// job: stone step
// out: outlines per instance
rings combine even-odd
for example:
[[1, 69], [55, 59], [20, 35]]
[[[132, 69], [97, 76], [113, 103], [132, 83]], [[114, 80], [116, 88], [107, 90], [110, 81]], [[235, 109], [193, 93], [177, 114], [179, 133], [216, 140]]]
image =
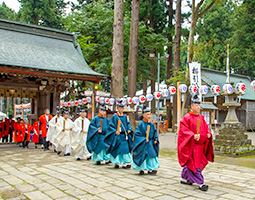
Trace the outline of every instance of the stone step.
[[243, 153], [248, 152], [255, 151], [255, 146], [250, 145], [246, 146], [238, 146], [234, 147], [232, 146], [228, 146], [214, 145], [214, 150], [217, 151], [227, 153]]
[[242, 146], [251, 145], [252, 143], [253, 142], [249, 139], [247, 140], [214, 140], [214, 145], [218, 145], [229, 146]]
[[248, 135], [242, 134], [237, 135], [229, 134], [231, 135], [223, 134], [225, 135], [221, 134], [222, 135], [218, 134], [220, 135], [216, 135], [215, 139], [218, 140], [241, 140], [248, 139]]
[[242, 129], [222, 129], [218, 131], [220, 132], [219, 133], [220, 135], [224, 135], [233, 134], [234, 135], [241, 134], [245, 131]]

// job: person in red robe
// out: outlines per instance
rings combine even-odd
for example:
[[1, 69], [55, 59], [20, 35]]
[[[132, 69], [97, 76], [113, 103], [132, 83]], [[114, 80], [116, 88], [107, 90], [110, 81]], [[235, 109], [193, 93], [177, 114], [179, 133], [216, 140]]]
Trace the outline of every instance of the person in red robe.
[[14, 125], [15, 130], [15, 134], [14, 132], [15, 138], [14, 136], [15, 142], [17, 142], [17, 144], [21, 147], [22, 138], [20, 134], [20, 130], [19, 132], [21, 118], [19, 116], [17, 119], [17, 123], [16, 121]]
[[13, 135], [14, 125], [15, 121], [12, 119], [13, 117], [11, 114], [8, 119], [5, 119], [5, 128], [6, 128], [5, 132], [7, 139], [6, 143], [8, 140], [8, 136], [9, 138], [9, 142], [12, 142]]
[[0, 122], [0, 140], [2, 137], [2, 141], [3, 143], [4, 133], [4, 123], [2, 119]]
[[33, 136], [33, 140], [32, 138], [33, 143], [35, 143], [35, 148], [37, 148], [37, 145], [40, 144], [41, 144], [41, 148], [43, 148], [43, 140], [40, 134], [39, 125], [39, 121], [36, 121], [33, 125], [33, 134], [34, 132]]
[[49, 150], [49, 143], [50, 142], [46, 141], [47, 133], [49, 126], [49, 121], [53, 118], [51, 114], [50, 116], [50, 112], [48, 108], [47, 108], [44, 110], [44, 114], [39, 117], [39, 130], [41, 131], [43, 140], [44, 150], [45, 151]]
[[29, 145], [28, 147], [30, 140], [30, 134], [32, 131], [32, 126], [29, 124], [27, 119], [23, 120], [21, 120], [20, 130], [22, 137], [23, 148], [29, 148]]
[[199, 189], [203, 191], [208, 191], [209, 186], [204, 184], [204, 179], [202, 173], [202, 171], [208, 163], [208, 161], [213, 162], [214, 160], [214, 155], [212, 141], [212, 135], [206, 122], [203, 116], [199, 114], [201, 108], [200, 105], [200, 101], [197, 101], [198, 97], [195, 95], [192, 100], [191, 105], [191, 111], [183, 117], [181, 121], [180, 120], [180, 125], [178, 135], [178, 155], [179, 163], [183, 168], [181, 176], [181, 183], [191, 185], [195, 183], [199, 184]]

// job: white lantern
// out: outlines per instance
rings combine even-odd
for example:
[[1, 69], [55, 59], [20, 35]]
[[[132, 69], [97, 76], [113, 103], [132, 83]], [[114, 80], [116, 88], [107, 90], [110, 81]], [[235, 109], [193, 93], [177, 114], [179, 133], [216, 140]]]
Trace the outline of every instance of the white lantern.
[[75, 102], [73, 101], [71, 101], [71, 106], [74, 106], [75, 104]]
[[153, 95], [151, 94], [147, 94], [146, 97], [147, 101], [151, 102], [153, 99]]
[[79, 105], [82, 105], [83, 104], [83, 100], [81, 99], [79, 99], [78, 102]]
[[138, 104], [139, 102], [139, 98], [137, 97], [133, 97], [132, 100], [134, 104]]
[[244, 92], [246, 88], [245, 84], [243, 83], [237, 83], [236, 86], [236, 91], [239, 93], [244, 93]]
[[161, 95], [161, 93], [159, 92], [154, 92], [154, 97], [156, 100], [160, 99]]
[[225, 94], [229, 94], [233, 93], [233, 88], [231, 84], [227, 84], [223, 85], [223, 90]]
[[109, 104], [110, 100], [109, 98], [105, 98], [105, 104]]
[[220, 90], [220, 86], [218, 85], [213, 85], [212, 84], [211, 89], [212, 94], [216, 95], [219, 94]]
[[251, 87], [255, 92], [255, 80], [253, 80], [250, 85], [251, 85]]
[[132, 98], [131, 97], [127, 97], [127, 104], [129, 104], [129, 105], [133, 103]]
[[186, 93], [187, 91], [187, 85], [185, 84], [181, 84], [179, 87], [180, 92], [182, 93]]
[[169, 93], [170, 92], [166, 89], [163, 89], [161, 93], [164, 98], [168, 97]]
[[206, 85], [202, 85], [200, 91], [200, 92], [202, 95], [206, 95], [208, 92], [208, 87]]
[[100, 96], [96, 96], [96, 102], [100, 102]]
[[127, 101], [125, 98], [121, 98], [120, 100], [121, 100], [123, 105], [126, 105]]
[[114, 98], [110, 98], [109, 101], [110, 105], [113, 105], [115, 101], [115, 99]]
[[198, 89], [198, 87], [194, 85], [190, 85], [189, 87], [189, 91], [192, 95], [193, 94], [197, 93]]
[[99, 103], [100, 102], [102, 104], [104, 104], [105, 100], [105, 98], [104, 97], [100, 97]]
[[139, 97], [139, 102], [143, 104], [144, 102], [145, 104], [146, 98], [144, 95], [142, 95], [140, 96]]
[[170, 93], [170, 95], [174, 95], [176, 92], [176, 88], [174, 86], [170, 86], [168, 89]]
[[91, 103], [92, 100], [91, 97], [86, 97], [87, 102], [90, 103]]

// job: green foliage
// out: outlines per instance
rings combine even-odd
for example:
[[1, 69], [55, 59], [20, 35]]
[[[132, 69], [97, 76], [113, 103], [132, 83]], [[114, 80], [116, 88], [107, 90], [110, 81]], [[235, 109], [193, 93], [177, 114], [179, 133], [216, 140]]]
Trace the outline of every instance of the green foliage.
[[18, 14], [21, 22], [22, 22], [39, 25], [46, 26], [48, 27], [61, 29], [62, 27], [62, 22], [61, 24], [62, 17], [64, 13], [64, 9], [68, 3], [65, 3], [64, 0], [36, 0], [38, 1], [32, 0], [18, 0], [21, 4], [21, 8]]
[[16, 20], [16, 14], [14, 10], [8, 7], [5, 3], [4, 1], [0, 7], [0, 18], [5, 19], [12, 20]]
[[225, 70], [226, 60], [227, 55], [226, 52], [226, 47], [233, 33], [233, 29], [230, 25], [232, 20], [234, 16], [234, 9], [236, 6], [232, 1], [228, 1], [224, 4], [214, 6], [208, 11], [203, 15], [203, 17], [198, 20], [198, 24], [196, 30], [199, 36], [197, 40], [194, 48], [195, 54], [195, 60], [201, 62], [203, 67], [207, 67], [212, 69], [221, 70]]
[[255, 7], [255, 0], [244, 0], [242, 5], [237, 8], [234, 20], [233, 19], [234, 33], [231, 38], [230, 49], [230, 66], [234, 68], [238, 73], [246, 75], [253, 77], [255, 76], [255, 11], [254, 13]]

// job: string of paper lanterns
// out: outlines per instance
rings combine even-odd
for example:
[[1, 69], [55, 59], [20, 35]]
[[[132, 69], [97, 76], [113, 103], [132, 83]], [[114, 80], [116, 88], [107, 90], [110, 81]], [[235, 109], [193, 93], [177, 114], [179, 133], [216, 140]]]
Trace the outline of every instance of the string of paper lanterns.
[[[168, 96], [170, 96], [170, 101], [172, 104], [173, 100], [173, 94], [174, 96], [177, 90], [175, 86], [171, 86], [167, 89], [163, 89], [161, 92], [157, 91], [152, 94], [147, 94], [146, 96], [142, 95], [133, 97], [122, 98], [118, 99], [105, 97], [96, 96], [95, 101], [98, 103], [104, 104], [112, 106], [116, 103], [119, 103], [121, 99], [122, 100], [122, 104], [127, 105], [135, 104], [135, 105], [139, 103], [144, 104], [147, 100], [147, 102], [151, 102], [153, 99], [157, 100], [163, 97], [165, 101]], [[228, 83], [223, 86], [223, 92], [226, 94], [231, 94], [234, 92], [241, 95], [244, 94], [246, 87], [244, 83], [237, 83], [235, 88], [235, 90], [231, 84]], [[92, 101], [91, 97], [87, 97], [85, 98], [73, 101], [66, 102], [62, 102], [61, 105], [63, 107], [68, 107], [81, 105], [86, 104], [90, 104]], [[189, 88], [186, 84], [182, 84], [179, 86], [179, 90], [181, 94], [181, 99], [183, 102], [184, 98], [184, 95], [188, 90], [190, 94], [196, 94], [198, 91], [198, 87], [190, 84]], [[212, 85], [210, 89], [210, 90], [214, 96], [214, 103], [217, 103], [217, 96], [219, 95], [220, 91], [220, 86], [218, 85]], [[209, 90], [208, 86], [204, 85], [203, 84], [200, 88], [200, 93], [201, 95], [205, 95], [207, 94]], [[255, 80], [251, 82], [251, 87], [255, 92]]]

